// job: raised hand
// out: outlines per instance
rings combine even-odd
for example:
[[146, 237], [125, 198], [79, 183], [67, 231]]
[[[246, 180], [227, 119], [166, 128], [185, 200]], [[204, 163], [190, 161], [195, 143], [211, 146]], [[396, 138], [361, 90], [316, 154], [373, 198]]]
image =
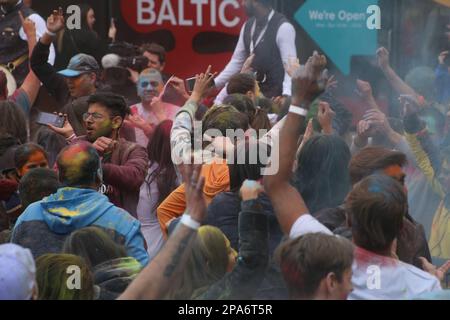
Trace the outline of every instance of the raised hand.
[[332, 122], [336, 114], [331, 108], [329, 104], [326, 102], [321, 101], [319, 104], [318, 116], [317, 117], [320, 124], [323, 130], [324, 134], [328, 134], [329, 135], [333, 133]]
[[93, 147], [96, 149], [100, 156], [101, 156], [106, 153], [113, 151], [116, 145], [117, 145], [117, 141], [114, 140], [106, 137], [100, 137], [93, 143]]
[[373, 97], [373, 93], [372, 88], [370, 83], [359, 79], [357, 79], [356, 83], [358, 91], [358, 93], [363, 99], [367, 100]]
[[378, 61], [378, 64], [381, 69], [386, 69], [391, 66], [390, 65], [389, 52], [386, 48], [382, 47], [378, 49], [376, 53]]
[[117, 33], [117, 27], [116, 29], [114, 18], [111, 18], [110, 29], [109, 27], [108, 37], [112, 39], [113, 42], [115, 42]]
[[192, 100], [198, 103], [207, 92], [210, 87], [210, 85], [216, 74], [217, 73], [211, 74], [211, 66], [208, 66], [208, 67], [205, 73], [201, 73], [200, 75], [196, 75], [196, 80], [191, 97], [191, 101]]
[[203, 193], [203, 189], [205, 182], [205, 178], [201, 176], [202, 165], [188, 164], [186, 163], [179, 166], [179, 170], [181, 174], [185, 187], [186, 201], [187, 207], [187, 211], [191, 218], [200, 223], [203, 222], [206, 216], [206, 204]]
[[298, 105], [304, 103], [309, 104], [313, 102], [318, 96], [324, 92], [328, 79], [328, 75], [325, 69], [327, 62], [326, 57], [315, 52], [310, 58], [309, 58], [305, 66], [302, 66], [295, 71], [292, 78], [293, 104]]
[[24, 32], [27, 36], [28, 40], [30, 38], [35, 38], [36, 36], [36, 28], [35, 24], [32, 20], [28, 18], [24, 18], [24, 17], [21, 11], [19, 11], [19, 15], [22, 25]]
[[252, 180], [245, 180], [240, 190], [240, 195], [243, 201], [254, 200], [258, 198], [260, 194], [264, 192], [264, 188], [263, 187], [259, 182]]
[[59, 116], [64, 116], [65, 119], [64, 124], [62, 128], [56, 127], [50, 124], [47, 124], [48, 127], [53, 131], [63, 136], [67, 139], [74, 135], [74, 130], [69, 121], [68, 120], [67, 114], [65, 114], [59, 113]]
[[65, 28], [65, 20], [63, 12], [63, 10], [60, 6], [59, 10], [54, 10], [52, 14], [48, 17], [47, 22], [47, 30], [53, 33], [57, 33]]
[[449, 54], [449, 51], [443, 51], [445, 52], [441, 52], [438, 58], [439, 64], [443, 65], [445, 64], [445, 60]]
[[189, 94], [188, 94], [186, 89], [185, 82], [181, 79], [176, 77], [172, 77], [169, 84], [174, 88], [177, 93], [178, 94], [184, 98], [188, 99], [189, 98]]

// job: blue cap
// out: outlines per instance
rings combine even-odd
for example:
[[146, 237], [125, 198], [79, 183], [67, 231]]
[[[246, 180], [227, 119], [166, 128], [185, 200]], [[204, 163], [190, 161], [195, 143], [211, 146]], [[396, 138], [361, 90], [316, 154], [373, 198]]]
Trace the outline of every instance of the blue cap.
[[99, 71], [99, 66], [95, 58], [89, 55], [85, 54], [77, 54], [71, 59], [66, 69], [58, 72], [60, 74], [66, 77], [77, 77], [85, 73], [94, 72]]

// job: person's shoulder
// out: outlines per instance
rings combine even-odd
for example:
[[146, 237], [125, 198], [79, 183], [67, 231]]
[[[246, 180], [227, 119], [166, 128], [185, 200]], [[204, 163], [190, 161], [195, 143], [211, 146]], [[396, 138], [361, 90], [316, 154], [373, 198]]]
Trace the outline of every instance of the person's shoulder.
[[411, 281], [416, 281], [427, 282], [431, 285], [429, 286], [434, 286], [437, 284], [439, 284], [439, 280], [434, 276], [429, 273], [422, 270], [413, 265], [400, 261], [399, 262], [399, 268], [403, 269], [403, 271], [407, 277], [411, 279]]
[[43, 209], [41, 205], [42, 200], [29, 205], [19, 217], [16, 223], [16, 226], [24, 222], [39, 220], [43, 219], [42, 215]]

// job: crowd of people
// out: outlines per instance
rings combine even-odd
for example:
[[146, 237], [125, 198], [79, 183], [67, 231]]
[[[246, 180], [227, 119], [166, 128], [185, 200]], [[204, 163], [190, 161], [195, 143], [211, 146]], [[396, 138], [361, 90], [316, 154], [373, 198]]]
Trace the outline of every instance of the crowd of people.
[[[45, 32], [37, 32], [36, 23], [21, 11], [22, 1], [0, 0], [0, 5], [15, 8], [28, 44], [28, 72], [13, 93], [8, 91], [8, 76], [0, 70], [0, 299], [30, 300], [197, 299], [449, 299], [447, 272], [450, 268], [450, 122], [450, 78], [449, 51], [440, 54], [432, 77], [421, 69], [403, 80], [391, 65], [387, 48], [375, 51], [379, 66], [402, 106], [397, 119], [382, 112], [369, 82], [357, 80], [358, 97], [368, 109], [353, 129], [351, 115], [335, 96], [340, 84], [327, 74], [327, 58], [315, 51], [304, 65], [289, 58], [297, 56], [291, 43], [293, 27], [264, 0], [244, 0], [250, 19], [244, 26], [232, 61], [214, 82], [213, 66], [200, 70], [190, 91], [178, 76], [165, 74], [166, 58], [164, 48], [154, 42], [137, 47], [117, 41], [115, 25], [111, 24], [110, 39], [102, 41], [94, 30], [95, 17], [92, 8], [83, 8], [83, 30], [67, 31], [63, 11], [55, 10], [47, 19]], [[44, 94], [56, 107], [52, 111], [61, 124], [38, 122], [37, 97]], [[53, 64], [55, 51], [60, 68]], [[269, 65], [263, 64], [266, 58], [275, 60]]]

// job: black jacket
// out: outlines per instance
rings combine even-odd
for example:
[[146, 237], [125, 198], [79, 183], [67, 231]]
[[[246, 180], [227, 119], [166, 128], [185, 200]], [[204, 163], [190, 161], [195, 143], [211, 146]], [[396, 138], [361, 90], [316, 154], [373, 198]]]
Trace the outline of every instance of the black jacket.
[[214, 300], [218, 299], [239, 300], [252, 299], [255, 295], [265, 275], [269, 260], [268, 243], [268, 230], [267, 217], [260, 209], [253, 201], [244, 201], [242, 204], [242, 210], [239, 216], [239, 241], [240, 245], [239, 256], [236, 264], [232, 272], [226, 274], [223, 278], [207, 288], [197, 290], [192, 298], [197, 299]]

